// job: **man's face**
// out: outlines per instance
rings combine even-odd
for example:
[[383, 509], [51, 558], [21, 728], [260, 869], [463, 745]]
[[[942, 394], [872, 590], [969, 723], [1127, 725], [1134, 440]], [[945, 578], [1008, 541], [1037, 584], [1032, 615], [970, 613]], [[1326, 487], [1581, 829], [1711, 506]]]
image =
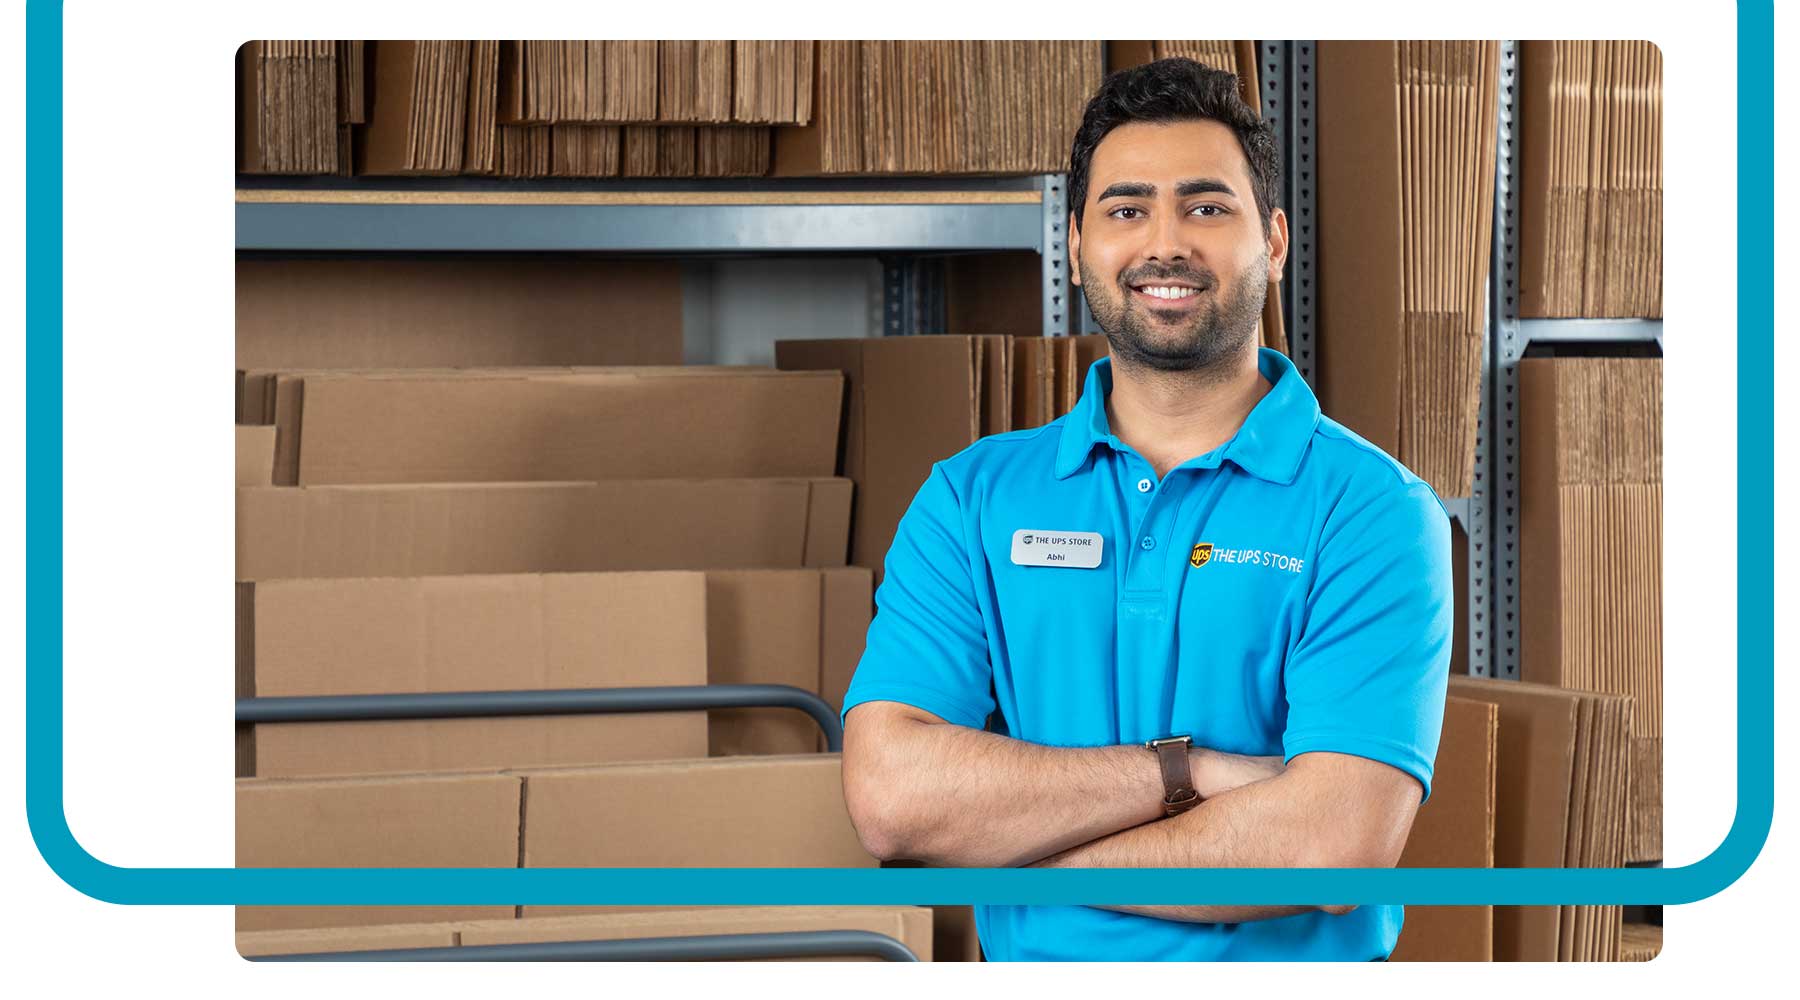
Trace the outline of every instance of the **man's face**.
[[1252, 191], [1249, 165], [1232, 130], [1214, 120], [1164, 124], [1130, 123], [1110, 131], [1093, 153], [1081, 230], [1070, 224], [1070, 248], [1080, 284], [1116, 358], [1165, 371], [1203, 370], [1242, 354], [1255, 336], [1269, 281], [1278, 280], [1286, 247], [1286, 219], [1277, 211], [1266, 238]]

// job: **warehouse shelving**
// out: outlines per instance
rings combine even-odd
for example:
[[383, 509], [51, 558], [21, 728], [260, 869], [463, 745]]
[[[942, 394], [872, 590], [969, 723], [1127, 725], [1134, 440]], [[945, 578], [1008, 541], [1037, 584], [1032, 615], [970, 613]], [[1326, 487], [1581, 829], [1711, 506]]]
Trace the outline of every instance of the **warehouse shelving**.
[[991, 178], [656, 181], [543, 181], [526, 184], [472, 178], [344, 181], [334, 179], [240, 178], [236, 204], [236, 248], [242, 252], [576, 252], [697, 256], [819, 254], [880, 256], [887, 267], [884, 333], [911, 333], [932, 327], [931, 308], [942, 311], [941, 269], [934, 293], [930, 257], [953, 253], [1030, 251], [1042, 257], [1043, 333], [1066, 333], [1064, 229], [1067, 209], [1062, 174]]
[[[1490, 270], [1489, 316], [1478, 439], [1475, 497], [1471, 498], [1471, 521], [1484, 536], [1479, 546], [1472, 534], [1470, 548], [1471, 581], [1470, 610], [1472, 622], [1492, 621], [1494, 629], [1480, 629], [1481, 653], [1477, 656], [1477, 630], [1470, 629], [1470, 673], [1504, 679], [1519, 680], [1520, 621], [1519, 614], [1519, 466], [1521, 442], [1516, 423], [1517, 367], [1529, 346], [1550, 344], [1653, 345], [1660, 354], [1662, 343], [1661, 319], [1521, 318], [1518, 313], [1519, 237], [1518, 193], [1517, 42], [1509, 40], [1501, 42], [1498, 131], [1492, 258]], [[1477, 572], [1478, 561], [1487, 569]]]

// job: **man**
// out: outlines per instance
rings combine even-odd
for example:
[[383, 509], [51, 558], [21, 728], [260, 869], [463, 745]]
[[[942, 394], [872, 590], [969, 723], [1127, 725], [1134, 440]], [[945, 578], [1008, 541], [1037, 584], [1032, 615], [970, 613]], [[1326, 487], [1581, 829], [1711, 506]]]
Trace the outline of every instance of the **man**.
[[[1237, 96], [1235, 77], [1177, 58], [1110, 75], [1088, 105], [1072, 149], [1070, 254], [1112, 355], [1092, 368], [1075, 412], [1045, 427], [990, 437], [935, 467], [897, 530], [862, 660], [845, 700], [844, 789], [862, 843], [875, 855], [950, 866], [1195, 867], [1386, 867], [1395, 865], [1430, 782], [1442, 721], [1453, 620], [1448, 518], [1431, 488], [1379, 450], [1326, 417], [1288, 360], [1255, 340], [1268, 281], [1278, 280], [1288, 244], [1288, 220], [1274, 204], [1277, 164], [1271, 131]], [[978, 934], [989, 959], [1381, 959], [1394, 947], [1402, 916], [1398, 906], [1193, 906], [978, 906]]]

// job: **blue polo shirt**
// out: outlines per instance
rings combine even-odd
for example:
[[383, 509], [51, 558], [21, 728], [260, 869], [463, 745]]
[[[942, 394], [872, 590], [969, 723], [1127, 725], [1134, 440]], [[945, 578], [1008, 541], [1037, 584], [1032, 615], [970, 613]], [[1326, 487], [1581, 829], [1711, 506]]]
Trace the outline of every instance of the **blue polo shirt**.
[[[1036, 744], [1079, 747], [1131, 744], [1174, 733], [1190, 733], [1198, 744], [1234, 754], [1296, 756], [1313, 750], [1352, 754], [1391, 765], [1418, 779], [1428, 797], [1443, 715], [1453, 628], [1453, 588], [1448, 516], [1431, 488], [1382, 451], [1321, 414], [1315, 397], [1284, 355], [1262, 348], [1258, 366], [1272, 387], [1229, 442], [1157, 478], [1150, 464], [1111, 433], [1104, 404], [1113, 382], [1109, 360], [1093, 365], [1075, 411], [1045, 426], [989, 437], [935, 466], [897, 529], [864, 654], [845, 698], [844, 713], [863, 701], [901, 701], [970, 728], [989, 728]], [[1388, 955], [1402, 926], [1401, 906], [1364, 906], [1339, 917], [1320, 912], [1235, 924], [1186, 923], [1082, 906], [979, 906], [978, 937], [992, 960], [1370, 960]]]

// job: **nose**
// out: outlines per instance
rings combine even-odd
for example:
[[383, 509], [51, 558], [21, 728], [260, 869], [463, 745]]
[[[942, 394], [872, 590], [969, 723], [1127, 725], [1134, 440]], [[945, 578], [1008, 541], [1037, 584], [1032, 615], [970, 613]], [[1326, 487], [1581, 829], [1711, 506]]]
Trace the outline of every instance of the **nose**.
[[1146, 261], [1154, 261], [1164, 264], [1189, 261], [1194, 255], [1190, 233], [1178, 211], [1165, 210], [1157, 213], [1157, 217], [1148, 231], [1143, 253]]

